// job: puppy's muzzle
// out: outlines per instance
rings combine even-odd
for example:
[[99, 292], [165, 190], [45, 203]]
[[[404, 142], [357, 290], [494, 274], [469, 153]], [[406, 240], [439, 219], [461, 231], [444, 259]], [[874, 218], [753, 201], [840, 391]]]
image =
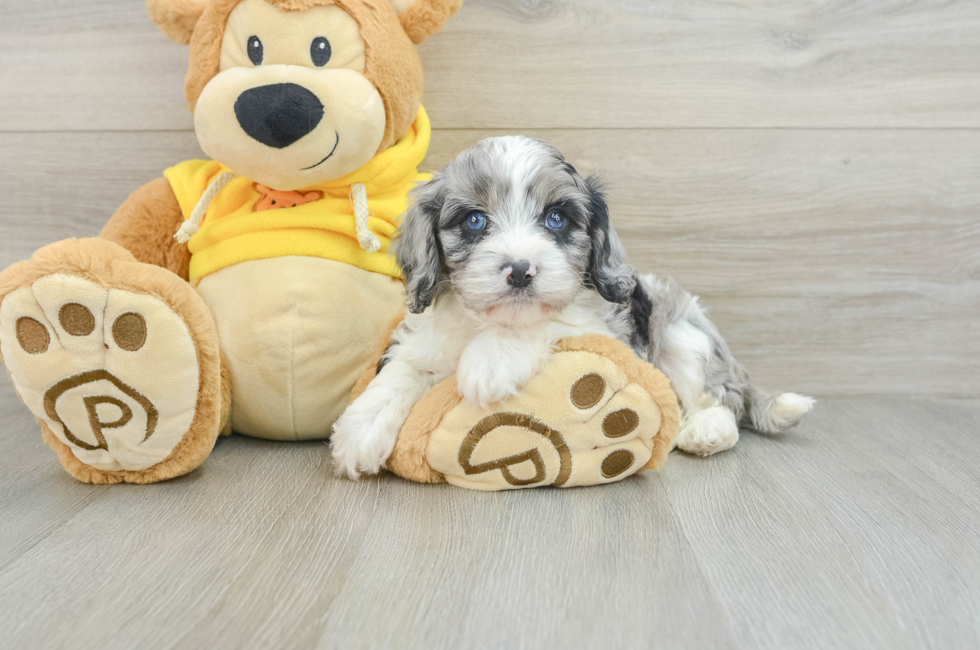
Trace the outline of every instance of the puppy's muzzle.
[[525, 288], [531, 284], [536, 273], [536, 269], [526, 259], [514, 262], [509, 262], [505, 264], [503, 270], [507, 275], [507, 281], [508, 285], [514, 288], [521, 289]]
[[291, 83], [283, 83], [257, 87], [244, 91], [236, 100], [234, 108], [240, 127], [252, 138], [268, 146], [279, 149], [287, 147], [313, 131], [323, 118], [324, 106], [315, 94], [302, 86]]

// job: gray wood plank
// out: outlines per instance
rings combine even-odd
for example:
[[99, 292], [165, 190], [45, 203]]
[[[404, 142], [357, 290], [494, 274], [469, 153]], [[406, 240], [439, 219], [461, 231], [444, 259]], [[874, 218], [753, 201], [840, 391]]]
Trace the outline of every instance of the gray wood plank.
[[82, 486], [74, 482], [63, 480], [63, 472], [54, 455], [42, 441], [39, 427], [30, 413], [15, 395], [10, 382], [4, 379], [0, 388], [0, 422], [2, 426], [0, 441], [3, 480], [0, 485], [0, 513], [17, 512], [17, 525], [0, 524], [0, 570], [23, 555], [68, 521], [100, 498], [106, 492], [104, 487]]
[[[108, 642], [115, 647], [173, 647], [200, 626], [225, 624], [229, 607], [256, 616], [273, 613], [280, 605], [312, 600], [329, 604], [330, 588], [337, 590], [371, 513], [374, 496], [370, 487], [330, 479], [328, 454], [324, 445], [282, 446], [243, 439], [226, 442], [201, 470], [185, 478], [149, 489], [115, 486], [111, 499], [101, 499], [82, 517], [76, 517], [0, 572], [0, 625], [6, 642], [18, 647], [66, 646], [95, 648]], [[66, 612], [57, 626], [40, 625], [25, 614], [24, 605], [36, 612]], [[91, 489], [61, 475], [60, 479], [80, 490]], [[249, 589], [255, 579], [264, 585], [260, 590]]]
[[[419, 486], [388, 476], [356, 483], [332, 477], [324, 444], [281, 444], [236, 437], [223, 440], [203, 467], [185, 478], [155, 486], [84, 487], [61, 472], [53, 453], [36, 447], [36, 429], [7, 388], [0, 390], [0, 410], [9, 426], [2, 455], [33, 463], [38, 477], [28, 494], [18, 473], [0, 472], [0, 513], [6, 542], [47, 525], [46, 535], [0, 566], [0, 632], [9, 647], [335, 647], [615, 647], [852, 648], [968, 648], [980, 641], [976, 612], [980, 604], [980, 520], [975, 473], [966, 470], [978, 451], [978, 404], [880, 398], [824, 402], [798, 430], [776, 439], [746, 433], [734, 450], [706, 460], [673, 453], [663, 471], [602, 488], [483, 495], [447, 486]], [[56, 508], [85, 492], [96, 496], [71, 516], [60, 516]]]
[[205, 157], [191, 132], [127, 133], [52, 133], [0, 134], [0, 190], [13, 200], [0, 205], [0, 263], [3, 267], [27, 257], [39, 247], [65, 238], [95, 236], [125, 199], [142, 185], [161, 176], [166, 168], [184, 160]]
[[[650, 474], [617, 485], [610, 490], [554, 491], [476, 497], [446, 486], [441, 497], [411, 493], [379, 502], [380, 510], [331, 614], [320, 648], [339, 638], [370, 638], [375, 647], [395, 647], [409, 640], [420, 647], [522, 647], [641, 648], [654, 639], [665, 647], [735, 647], [712, 588], [702, 577], [658, 477]], [[436, 511], [429, 506], [440, 497]], [[390, 558], [380, 565], [377, 557]]]
[[[532, 648], [557, 637], [588, 646], [601, 642], [632, 648], [655, 636], [684, 648], [708, 641], [729, 648], [724, 622], [704, 623], [700, 617], [717, 609], [655, 475], [599, 491], [543, 491], [533, 494], [489, 495], [442, 486], [418, 486], [390, 476], [356, 483], [332, 477], [324, 444], [287, 445], [237, 438], [222, 441], [205, 466], [186, 478], [153, 487], [118, 486], [98, 489], [102, 498], [0, 570], [0, 630], [14, 647], [187, 647], [499, 647], [501, 643]], [[0, 504], [14, 534], [30, 524], [29, 501], [22, 499]], [[38, 491], [93, 490], [62, 475], [48, 476]], [[56, 626], [43, 625], [42, 611], [66, 612]], [[37, 455], [54, 466], [53, 454]], [[636, 618], [637, 606], [650, 613]]]
[[[708, 0], [703, 2], [631, 0], [469, 0], [443, 33], [421, 47], [427, 73], [426, 101], [436, 126], [447, 128], [827, 127], [980, 127], [980, 6], [972, 0], [953, 0], [775, 3], [764, 0]], [[129, 0], [33, 0], [28, 3], [8, 2], [0, 6], [0, 86], [16, 91], [0, 93], [0, 130], [108, 130], [189, 129], [192, 121], [182, 98], [187, 50], [168, 41], [145, 17], [143, 3]]]
[[[781, 438], [745, 437], [732, 455], [720, 455], [713, 464], [682, 456], [673, 457], [666, 473], [668, 490], [701, 565], [742, 646], [757, 648], [811, 647], [816, 648], [970, 648], [980, 643], [980, 588], [972, 577], [980, 570], [980, 534], [975, 467], [968, 482], [958, 470], [976, 456], [976, 407], [965, 417], [960, 407], [894, 399], [827, 402], [794, 434]], [[968, 459], [956, 460], [966, 450]]]
[[[638, 132], [542, 130], [526, 132], [555, 142], [584, 173], [601, 172], [608, 181], [614, 220], [636, 265], [642, 270], [672, 275], [704, 300], [737, 355], [761, 383], [782, 389], [828, 395], [897, 393], [963, 397], [980, 395], [980, 162], [980, 131], [655, 130]], [[28, 257], [35, 248], [68, 236], [93, 236], [126, 195], [176, 161], [201, 155], [192, 133], [0, 134], [0, 150], [19, 154], [0, 158], [0, 266]], [[478, 139], [500, 131], [436, 131], [426, 168], [435, 170]]]

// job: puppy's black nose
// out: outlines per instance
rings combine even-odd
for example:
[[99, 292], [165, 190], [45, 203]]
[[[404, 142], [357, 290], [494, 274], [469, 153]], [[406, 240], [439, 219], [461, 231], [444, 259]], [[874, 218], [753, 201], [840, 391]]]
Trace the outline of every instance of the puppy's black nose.
[[314, 130], [323, 117], [324, 107], [315, 94], [303, 87], [292, 83], [261, 86], [247, 90], [237, 98], [234, 108], [239, 123], [244, 131], [254, 139], [268, 146], [279, 149], [289, 146]]
[[511, 262], [506, 266], [510, 268], [510, 272], [507, 277], [507, 282], [511, 287], [518, 288], [524, 288], [530, 285], [535, 274], [531, 267], [530, 263], [526, 260], [521, 260], [516, 262]]

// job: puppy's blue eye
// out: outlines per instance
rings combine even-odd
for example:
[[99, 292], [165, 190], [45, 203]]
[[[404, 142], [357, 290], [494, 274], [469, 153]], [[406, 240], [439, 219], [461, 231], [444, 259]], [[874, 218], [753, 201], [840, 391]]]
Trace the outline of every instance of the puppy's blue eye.
[[564, 229], [567, 224], [566, 218], [558, 212], [550, 212], [546, 218], [545, 224], [546, 228], [556, 231]]
[[478, 232], [482, 231], [486, 228], [487, 222], [486, 216], [484, 214], [477, 212], [473, 212], [466, 217], [465, 226], [470, 232]]

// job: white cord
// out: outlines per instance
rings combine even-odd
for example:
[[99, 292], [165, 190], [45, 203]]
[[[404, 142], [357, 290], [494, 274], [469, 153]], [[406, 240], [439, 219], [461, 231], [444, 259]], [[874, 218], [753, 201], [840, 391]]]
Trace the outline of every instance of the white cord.
[[381, 243], [377, 236], [372, 233], [368, 226], [369, 211], [366, 188], [362, 183], [351, 184], [350, 200], [354, 211], [357, 239], [360, 246], [369, 253], [377, 253], [381, 247]]
[[[224, 172], [215, 178], [209, 185], [195, 207], [189, 219], [184, 222], [174, 236], [179, 243], [187, 243], [193, 235], [199, 231], [199, 226], [205, 215], [210, 204], [220, 191], [226, 187], [237, 176], [232, 172]], [[381, 247], [381, 243], [377, 236], [371, 232], [368, 225], [369, 211], [366, 188], [364, 184], [356, 183], [351, 185], [350, 198], [355, 216], [355, 228], [359, 245], [369, 253], [377, 253]]]
[[224, 172], [216, 177], [209, 185], [195, 207], [189, 219], [184, 222], [173, 237], [180, 243], [186, 244], [194, 234], [198, 232], [200, 223], [204, 217], [210, 204], [220, 191], [226, 187], [237, 176], [232, 172]]

